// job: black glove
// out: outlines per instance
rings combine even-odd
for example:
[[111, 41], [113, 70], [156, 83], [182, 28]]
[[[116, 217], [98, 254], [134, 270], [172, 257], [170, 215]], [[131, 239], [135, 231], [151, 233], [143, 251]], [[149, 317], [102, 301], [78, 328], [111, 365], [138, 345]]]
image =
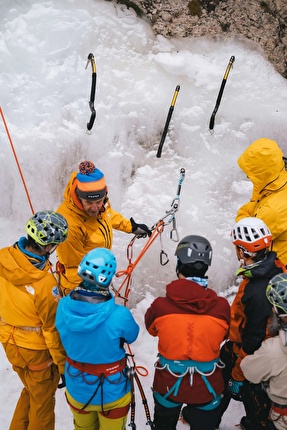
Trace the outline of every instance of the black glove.
[[131, 219], [130, 217], [130, 221], [132, 225], [132, 233], [141, 237], [151, 236], [152, 232], [145, 224], [137, 224], [132, 217]]
[[58, 387], [60, 389], [66, 387], [66, 383], [64, 374], [60, 374], [60, 378], [62, 382], [59, 382]]

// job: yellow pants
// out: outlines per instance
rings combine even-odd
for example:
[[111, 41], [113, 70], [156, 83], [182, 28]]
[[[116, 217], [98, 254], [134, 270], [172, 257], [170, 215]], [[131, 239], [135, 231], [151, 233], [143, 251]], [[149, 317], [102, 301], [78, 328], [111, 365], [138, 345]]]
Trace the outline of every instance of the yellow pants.
[[[70, 394], [66, 391], [67, 400], [70, 405], [73, 414], [74, 420], [74, 430], [125, 430], [126, 423], [127, 419], [127, 413], [124, 417], [111, 419], [104, 415], [100, 413], [102, 409], [101, 405], [88, 405], [84, 411], [89, 413], [78, 413], [73, 407], [73, 406], [77, 409], [83, 408], [84, 404], [78, 402], [70, 396]], [[103, 407], [104, 411], [112, 410], [123, 407], [130, 404], [131, 398], [131, 394], [130, 392], [125, 395], [119, 399], [113, 402], [105, 404]]]
[[29, 370], [28, 365], [37, 368], [42, 368], [41, 363], [48, 362], [51, 357], [48, 350], [39, 351], [23, 348], [10, 344], [3, 345], [8, 359], [12, 365], [13, 369], [18, 375], [24, 386], [17, 404], [14, 413], [9, 430], [54, 430], [55, 426], [55, 415], [54, 411], [55, 405], [55, 393], [59, 380], [59, 374], [57, 368], [54, 364], [47, 366], [43, 369], [39, 370]]

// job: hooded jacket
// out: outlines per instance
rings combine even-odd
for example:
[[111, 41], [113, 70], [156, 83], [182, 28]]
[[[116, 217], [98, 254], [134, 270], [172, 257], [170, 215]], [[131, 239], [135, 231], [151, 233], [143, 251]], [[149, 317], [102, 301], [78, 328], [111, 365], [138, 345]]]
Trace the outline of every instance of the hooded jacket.
[[[123, 347], [123, 341], [129, 344], [135, 341], [138, 335], [139, 328], [128, 308], [117, 304], [112, 296], [106, 301], [95, 303], [79, 300], [79, 297], [72, 292], [68, 296], [61, 299], [57, 310], [56, 321], [56, 326], [60, 334], [61, 340], [69, 358], [78, 362], [92, 364], [106, 364], [113, 363], [125, 357], [125, 351]], [[66, 362], [65, 374], [67, 390], [72, 397], [79, 402], [86, 404], [96, 391], [96, 394], [89, 404], [100, 405], [115, 401], [131, 390], [130, 382], [122, 371], [106, 377], [101, 388], [99, 377], [81, 371]]]
[[287, 405], [287, 336], [287, 332], [279, 329], [279, 335], [265, 340], [257, 351], [243, 359], [241, 363], [241, 367], [246, 378], [250, 381], [256, 384], [262, 381], [268, 381], [269, 383], [266, 389], [271, 400], [282, 405]]
[[58, 367], [60, 373], [63, 373], [66, 355], [64, 350], [61, 344], [59, 334], [55, 327], [55, 316], [59, 298], [57, 282], [52, 274], [48, 272], [51, 266], [48, 260], [44, 269], [40, 270], [33, 265], [22, 251], [15, 245], [0, 250], [0, 285], [1, 289], [0, 308], [0, 340], [3, 344], [7, 343], [14, 344], [20, 347], [35, 350], [43, 350], [48, 349], [54, 362]]
[[[159, 297], [150, 306], [145, 315], [145, 324], [150, 335], [158, 337], [158, 352], [168, 360], [193, 360], [201, 362], [208, 362], [218, 358], [220, 353], [220, 345], [227, 336], [230, 318], [230, 307], [226, 299], [220, 297], [211, 289], [206, 289], [190, 279], [177, 279], [166, 286], [166, 297]], [[190, 383], [190, 373], [184, 377], [177, 396], [169, 396], [170, 400], [177, 402], [200, 404], [208, 403], [213, 399], [200, 375], [195, 372], [192, 385]], [[177, 380], [169, 371], [156, 368], [154, 380], [153, 389], [164, 396]], [[223, 393], [224, 385], [221, 370], [217, 367], [208, 380], [217, 394]]]
[[285, 265], [287, 264], [287, 173], [285, 169], [285, 164], [282, 158], [283, 152], [275, 141], [266, 138], [262, 138], [253, 142], [243, 153], [238, 159], [238, 163], [240, 167], [253, 184], [253, 190], [251, 200], [240, 208], [237, 213], [236, 222], [245, 217], [256, 217], [261, 219], [269, 228], [272, 234], [273, 242], [272, 248]]
[[78, 286], [81, 280], [77, 273], [78, 266], [82, 259], [88, 252], [97, 247], [112, 249], [113, 229], [116, 229], [128, 233], [132, 232], [131, 222], [120, 214], [112, 209], [108, 199], [97, 217], [91, 217], [85, 212], [81, 203], [76, 194], [76, 171], [71, 176], [64, 193], [64, 200], [57, 210], [67, 220], [69, 228], [68, 239], [57, 247], [57, 255], [60, 263], [64, 264], [65, 272], [61, 280], [61, 284], [69, 291]]
[[268, 321], [272, 311], [272, 307], [266, 296], [266, 288], [270, 279], [277, 274], [286, 271], [286, 269], [282, 262], [276, 257], [276, 253], [271, 251], [263, 261], [256, 263], [250, 268], [240, 268], [237, 272], [237, 276], [244, 276], [231, 306], [231, 318], [229, 339], [233, 342], [233, 350], [238, 356], [235, 366], [232, 371], [232, 375], [233, 379], [240, 381], [244, 380], [245, 378], [240, 367], [241, 360], [247, 355], [252, 354], [260, 347], [262, 342], [267, 336], [267, 329]]

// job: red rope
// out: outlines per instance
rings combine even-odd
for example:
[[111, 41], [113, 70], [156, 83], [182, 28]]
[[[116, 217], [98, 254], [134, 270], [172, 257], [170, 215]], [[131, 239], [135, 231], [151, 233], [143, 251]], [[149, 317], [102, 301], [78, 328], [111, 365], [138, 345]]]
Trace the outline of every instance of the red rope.
[[17, 156], [9, 131], [4, 115], [4, 114], [1, 107], [0, 108], [0, 112], [7, 135], [11, 146], [18, 169], [26, 194], [32, 213], [33, 214], [35, 213], [34, 210], [29, 194], [25, 181]]

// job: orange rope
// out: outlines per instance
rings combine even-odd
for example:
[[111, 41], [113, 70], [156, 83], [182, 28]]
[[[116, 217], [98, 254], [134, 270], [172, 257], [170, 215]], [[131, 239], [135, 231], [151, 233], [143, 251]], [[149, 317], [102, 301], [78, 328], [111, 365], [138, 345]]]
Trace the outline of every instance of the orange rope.
[[[116, 277], [120, 277], [125, 275], [125, 278], [115, 293], [115, 297], [119, 297], [125, 300], [125, 304], [127, 302], [130, 291], [130, 287], [131, 277], [133, 271], [140, 260], [149, 248], [159, 235], [163, 232], [165, 224], [163, 220], [160, 220], [156, 225], [151, 235], [145, 245], [140, 252], [134, 262], [131, 262], [131, 256], [128, 255], [129, 264], [126, 270], [116, 272]], [[130, 250], [136, 237], [135, 235], [128, 247], [127, 253]], [[125, 292], [124, 297], [119, 294], [122, 289], [126, 284]]]
[[34, 214], [34, 210], [29, 194], [22, 172], [17, 156], [11, 137], [9, 132], [7, 124], [5, 119], [4, 114], [1, 107], [0, 108], [0, 112], [3, 122], [12, 150], [18, 169], [26, 194], [32, 213], [33, 214]]

